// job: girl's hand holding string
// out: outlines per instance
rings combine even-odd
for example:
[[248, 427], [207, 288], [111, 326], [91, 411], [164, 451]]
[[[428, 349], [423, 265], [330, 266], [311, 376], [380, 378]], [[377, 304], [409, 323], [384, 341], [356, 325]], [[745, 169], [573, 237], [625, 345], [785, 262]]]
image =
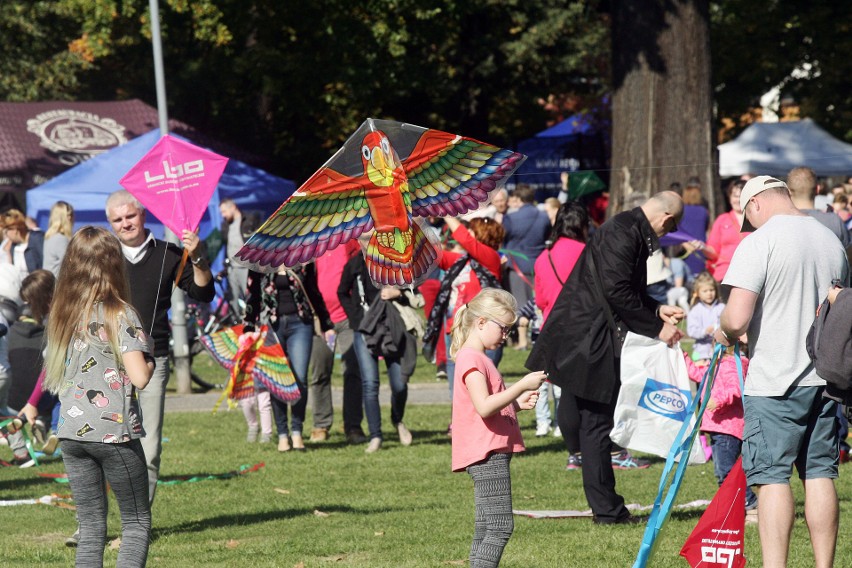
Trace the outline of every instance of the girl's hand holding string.
[[534, 408], [539, 397], [538, 388], [544, 383], [548, 376], [546, 372], [542, 371], [536, 371], [525, 376], [513, 386], [518, 386], [524, 390], [515, 400], [516, 407], [520, 410], [528, 410]]
[[548, 374], [544, 371], [535, 371], [523, 377], [518, 383], [522, 386], [525, 391], [535, 391], [548, 379]]
[[[531, 391], [536, 391], [548, 375], [542, 371], [530, 373], [517, 382], [509, 386], [503, 391], [492, 394], [489, 393], [489, 389], [484, 375], [478, 371], [473, 371], [466, 376], [464, 381], [472, 403], [478, 414], [484, 418], [496, 414], [503, 408], [512, 404], [520, 406], [519, 398]], [[529, 396], [525, 400], [529, 400]]]
[[526, 391], [517, 398], [516, 401], [517, 408], [521, 410], [530, 410], [535, 408], [539, 395], [535, 389], [534, 391]]

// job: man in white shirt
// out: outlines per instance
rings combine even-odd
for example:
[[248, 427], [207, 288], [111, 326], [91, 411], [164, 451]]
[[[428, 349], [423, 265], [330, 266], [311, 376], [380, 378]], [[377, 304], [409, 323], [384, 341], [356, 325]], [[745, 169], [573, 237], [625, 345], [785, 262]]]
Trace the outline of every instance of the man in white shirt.
[[715, 337], [720, 344], [730, 345], [747, 332], [751, 356], [743, 399], [745, 419], [743, 438], [743, 464], [749, 485], [758, 486], [759, 531], [765, 568], [786, 566], [795, 513], [795, 503], [789, 482], [794, 465], [803, 481], [806, 495], [805, 514], [817, 567], [833, 566], [838, 527], [839, 507], [833, 480], [837, 477], [838, 451], [835, 402], [822, 396], [825, 383], [816, 373], [804, 344], [817, 307], [836, 278], [846, 283], [849, 274], [844, 249], [837, 237], [817, 220], [797, 209], [784, 182], [768, 176], [758, 176], [748, 181], [741, 193], [744, 215], [741, 231], [755, 231], [738, 246], [722, 284], [732, 288]]

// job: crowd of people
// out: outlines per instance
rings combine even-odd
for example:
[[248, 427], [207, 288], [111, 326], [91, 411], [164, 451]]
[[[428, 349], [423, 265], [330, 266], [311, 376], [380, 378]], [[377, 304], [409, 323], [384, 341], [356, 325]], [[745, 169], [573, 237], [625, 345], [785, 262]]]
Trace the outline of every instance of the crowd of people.
[[[822, 386], [804, 349], [804, 335], [833, 281], [848, 282], [849, 209], [845, 184], [825, 192], [811, 169], [795, 168], [784, 180], [745, 176], [726, 185], [727, 209], [712, 220], [697, 177], [650, 196], [632, 196], [633, 207], [603, 221], [599, 205], [567, 200], [567, 190], [537, 206], [533, 189], [524, 185], [495, 191], [489, 204], [465, 216], [429, 219], [430, 228], [443, 242], [444, 252], [430, 277], [412, 289], [374, 286], [356, 240], [336, 248], [305, 265], [266, 275], [239, 267], [233, 257], [261, 220], [226, 199], [220, 206], [229, 287], [225, 292], [249, 331], [267, 325], [283, 346], [301, 396], [294, 405], [280, 401], [257, 383], [254, 395], [241, 401], [249, 443], [273, 441], [273, 422], [278, 452], [306, 451], [305, 439], [320, 443], [332, 436], [331, 374], [336, 354], [343, 371], [343, 434], [370, 454], [381, 451], [385, 437], [378, 392], [385, 373], [391, 389], [390, 421], [403, 447], [414, 441], [404, 422], [408, 383], [417, 365], [434, 364], [437, 378], [448, 380], [453, 471], [467, 471], [473, 480], [476, 507], [471, 566], [496, 566], [512, 531], [509, 461], [524, 446], [515, 411], [535, 408], [537, 436], [561, 436], [567, 450], [567, 470], [581, 470], [586, 497], [598, 524], [637, 523], [615, 488], [614, 469], [644, 469], [650, 465], [609, 440], [619, 388], [620, 343], [627, 330], [675, 345], [686, 337], [693, 339], [686, 356], [691, 377], [701, 378], [716, 345], [743, 345], [747, 387], [741, 394], [731, 353], [726, 354], [702, 427], [708, 436], [720, 485], [741, 453], [748, 479], [747, 518], [759, 524], [766, 566], [785, 560], [794, 510], [788, 479], [795, 464], [807, 490], [806, 514], [818, 566], [832, 561], [838, 514], [833, 484], [840, 460], [842, 415], [833, 401], [822, 397]], [[20, 211], [3, 212], [0, 251], [0, 414], [26, 418], [41, 449], [50, 454], [60, 447], [78, 509], [78, 531], [68, 539], [85, 559], [100, 555], [106, 534], [104, 481], [115, 490], [122, 518], [121, 565], [145, 565], [150, 531], [150, 513], [159, 475], [165, 393], [169, 375], [169, 308], [173, 281], [197, 302], [211, 302], [215, 292], [209, 260], [216, 254], [191, 231], [181, 234], [181, 247], [156, 239], [145, 227], [145, 208], [127, 191], [109, 196], [104, 213], [113, 233], [89, 226], [73, 234], [74, 212], [71, 203], [55, 203], [45, 233]], [[498, 370], [505, 348], [528, 351], [529, 375], [506, 387]], [[4, 428], [15, 466], [33, 465], [19, 431], [20, 419]], [[190, 268], [179, 275], [182, 249], [188, 253]], [[683, 239], [665, 240], [676, 229]], [[312, 427], [306, 431], [310, 402]]]

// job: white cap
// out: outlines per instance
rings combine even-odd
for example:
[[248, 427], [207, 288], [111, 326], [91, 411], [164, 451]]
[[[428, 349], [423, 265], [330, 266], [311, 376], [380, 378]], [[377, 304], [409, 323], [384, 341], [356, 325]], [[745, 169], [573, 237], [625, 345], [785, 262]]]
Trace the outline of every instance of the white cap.
[[[770, 189], [783, 187], [789, 191], [787, 184], [783, 181], [768, 175], [763, 175], [749, 179], [746, 183], [741, 192], [740, 199], [740, 204], [745, 213], [745, 207], [752, 198], [765, 190]], [[743, 219], [741, 227], [741, 232], [750, 232], [756, 229], [747, 219], [746, 215], [743, 213]]]

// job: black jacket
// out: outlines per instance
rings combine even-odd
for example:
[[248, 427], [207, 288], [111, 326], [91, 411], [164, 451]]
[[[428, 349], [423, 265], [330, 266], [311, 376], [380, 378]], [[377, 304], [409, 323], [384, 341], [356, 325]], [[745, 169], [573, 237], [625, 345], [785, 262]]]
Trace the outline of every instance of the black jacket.
[[807, 351], [814, 364], [818, 376], [826, 381], [826, 396], [848, 406], [852, 400], [852, 292], [847, 288], [839, 293], [833, 304], [829, 304], [827, 298], [822, 304], [807, 337]]
[[608, 404], [619, 385], [619, 360], [615, 357], [605, 315], [597, 299], [587, 256], [594, 253], [604, 294], [616, 319], [633, 332], [650, 337], [657, 337], [664, 323], [656, 315], [657, 302], [646, 294], [647, 261], [648, 255], [659, 247], [659, 242], [641, 208], [636, 208], [631, 211], [620, 213], [601, 226], [591, 237], [556, 301], [526, 363], [528, 370], [547, 370], [551, 381], [579, 397]]
[[44, 363], [42, 352], [45, 347], [45, 329], [43, 325], [28, 317], [23, 317], [11, 324], [8, 336], [8, 354], [11, 371], [11, 384], [8, 394], [8, 407], [15, 410], [21, 410], [27, 402], [34, 388]]
[[380, 289], [376, 287], [370, 277], [363, 255], [357, 254], [346, 263], [343, 270], [337, 292], [339, 300], [347, 316], [351, 330], [358, 330], [364, 315], [363, 305], [370, 306], [375, 298], [380, 295]]

